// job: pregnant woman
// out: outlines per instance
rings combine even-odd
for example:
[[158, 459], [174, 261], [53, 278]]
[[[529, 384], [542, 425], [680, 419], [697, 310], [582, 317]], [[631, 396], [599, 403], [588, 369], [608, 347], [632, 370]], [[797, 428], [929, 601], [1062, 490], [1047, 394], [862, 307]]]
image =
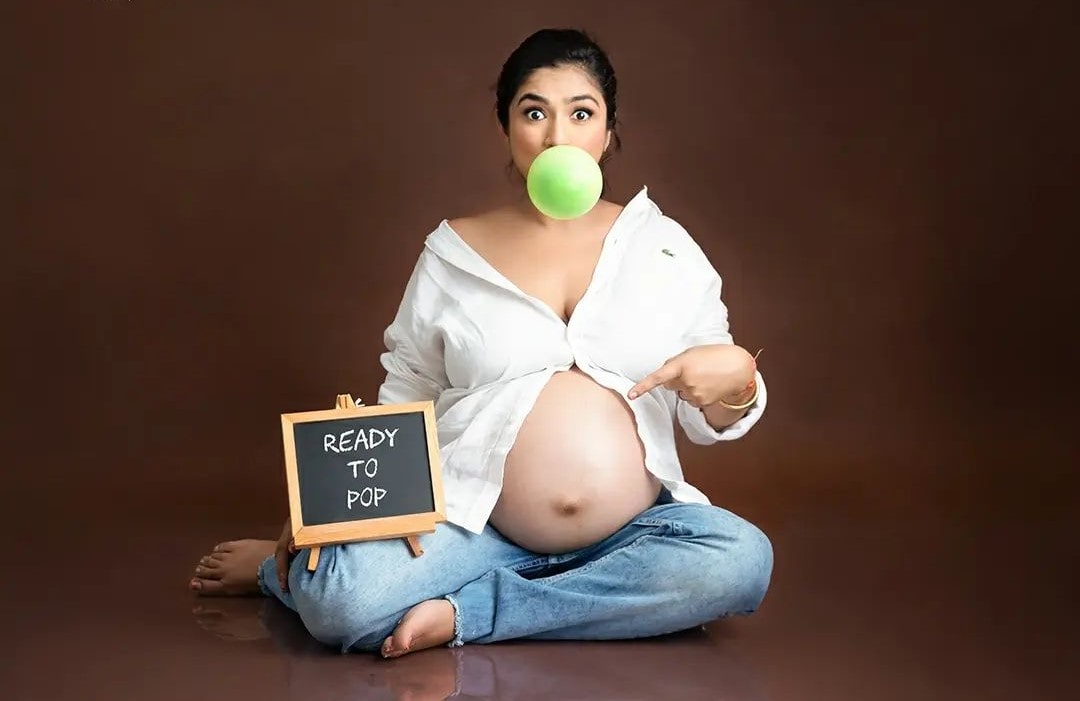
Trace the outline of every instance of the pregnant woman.
[[[716, 505], [685, 481], [675, 448], [676, 426], [698, 445], [741, 438], [760, 418], [766, 406], [765, 384], [752, 355], [732, 342], [718, 274], [690, 235], [654, 203], [644, 187], [623, 207], [602, 198], [589, 213], [570, 221], [548, 219], [526, 197], [494, 211], [440, 223], [425, 242], [386, 336], [379, 404], [435, 401], [448, 521], [420, 539], [426, 554], [414, 559], [402, 539], [324, 546], [317, 571], [306, 571], [306, 551], [295, 555], [288, 518], [279, 541], [240, 540], [221, 543], [199, 562], [189, 587], [203, 595], [263, 593], [296, 611], [314, 638], [345, 650], [370, 650], [390, 658], [428, 647], [516, 639], [609, 639], [654, 636], [757, 610], [768, 588], [774, 559], [769, 539], [755, 526]], [[525, 40], [502, 66], [495, 108], [516, 172], [524, 176], [536, 155], [555, 144], [573, 144], [603, 163], [616, 140], [616, 80], [608, 58], [585, 33], [544, 29]]]

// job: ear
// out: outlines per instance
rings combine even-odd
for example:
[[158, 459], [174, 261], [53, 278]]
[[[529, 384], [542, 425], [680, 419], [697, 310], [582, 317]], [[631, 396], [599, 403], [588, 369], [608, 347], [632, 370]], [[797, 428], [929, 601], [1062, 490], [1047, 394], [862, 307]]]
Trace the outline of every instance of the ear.
[[613, 131], [609, 129], [606, 134], [605, 142], [604, 146], [603, 151], [606, 152], [610, 144], [613, 135]]

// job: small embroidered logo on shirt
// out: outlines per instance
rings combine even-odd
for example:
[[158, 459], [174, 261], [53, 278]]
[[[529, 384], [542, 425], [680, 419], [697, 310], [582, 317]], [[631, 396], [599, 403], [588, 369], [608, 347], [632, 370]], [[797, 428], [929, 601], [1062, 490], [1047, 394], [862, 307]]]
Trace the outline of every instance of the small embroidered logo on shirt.
[[662, 248], [662, 253], [670, 257], [674, 257], [675, 254], [665, 247], [663, 250]]

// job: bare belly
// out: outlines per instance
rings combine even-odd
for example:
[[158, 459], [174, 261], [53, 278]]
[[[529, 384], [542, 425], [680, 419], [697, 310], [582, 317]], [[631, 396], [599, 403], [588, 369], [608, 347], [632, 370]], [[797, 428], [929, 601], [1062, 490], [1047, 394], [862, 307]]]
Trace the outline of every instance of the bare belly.
[[565, 552], [584, 547], [607, 537], [654, 503], [661, 485], [644, 466], [644, 452], [637, 434], [633, 414], [617, 394], [597, 383], [575, 367], [569, 371], [555, 374], [544, 388], [522, 426], [506, 461], [502, 493], [491, 517], [491, 524], [511, 540], [530, 550], [546, 553]]

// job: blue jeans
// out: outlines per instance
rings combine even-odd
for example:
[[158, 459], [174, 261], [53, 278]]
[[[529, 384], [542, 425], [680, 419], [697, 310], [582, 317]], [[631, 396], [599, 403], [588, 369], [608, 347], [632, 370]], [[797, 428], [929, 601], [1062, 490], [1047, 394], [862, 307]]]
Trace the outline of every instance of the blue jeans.
[[283, 593], [278, 585], [274, 557], [267, 558], [259, 569], [261, 589], [298, 613], [309, 632], [319, 641], [348, 650], [376, 651], [411, 607], [428, 599], [446, 598], [455, 608], [455, 636], [450, 645], [493, 642], [517, 638], [596, 640], [647, 637], [688, 629], [718, 618], [755, 612], [763, 600], [771, 578], [773, 555], [770, 541], [758, 528], [727, 510], [714, 506], [673, 502], [665, 489], [656, 503], [606, 539], [585, 548], [560, 555], [539, 554], [516, 546], [489, 525], [478, 535], [446, 522], [438, 525], [435, 533], [419, 536], [425, 554], [414, 558], [403, 539], [359, 542], [323, 547], [316, 572], [307, 571], [307, 550], [300, 550], [289, 568], [289, 592]]

